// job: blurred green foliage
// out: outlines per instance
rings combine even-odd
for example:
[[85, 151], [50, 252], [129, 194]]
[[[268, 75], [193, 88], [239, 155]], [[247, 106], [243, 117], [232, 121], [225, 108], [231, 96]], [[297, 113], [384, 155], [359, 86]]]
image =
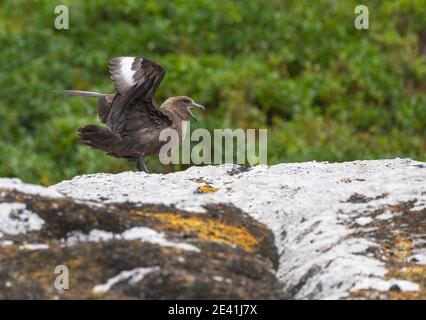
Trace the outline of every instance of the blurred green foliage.
[[[249, 0], [245, 1], [178, 0], [47, 1], [9, 0], [0, 3], [0, 176], [16, 176], [30, 182], [49, 184], [81, 174], [93, 172], [117, 172], [133, 168], [127, 161], [112, 158], [77, 143], [76, 128], [91, 123], [98, 123], [95, 110], [96, 101], [53, 94], [54, 89], [74, 89], [112, 92], [114, 88], [107, 73], [108, 60], [113, 56], [134, 55], [156, 60], [166, 69], [167, 75], [158, 91], [157, 100], [161, 101], [168, 96], [186, 94], [208, 107], [208, 112], [199, 115], [200, 121], [192, 124], [192, 128], [268, 128], [268, 158], [270, 163], [316, 160], [338, 161], [398, 157], [410, 157], [425, 161], [426, 155], [426, 0], [367, 1], [370, 14], [370, 30], [359, 31], [354, 28], [354, 8], [360, 1]], [[54, 30], [54, 7], [65, 3], [70, 9], [70, 30]], [[155, 158], [148, 163], [154, 170], [163, 171], [182, 169], [161, 167]]]

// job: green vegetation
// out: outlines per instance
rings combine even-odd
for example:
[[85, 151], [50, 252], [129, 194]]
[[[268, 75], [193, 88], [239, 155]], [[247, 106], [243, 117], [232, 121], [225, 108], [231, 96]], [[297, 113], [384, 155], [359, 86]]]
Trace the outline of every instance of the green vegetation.
[[[151, 0], [103, 1], [97, 0], [41, 1], [15, 0], [0, 3], [0, 176], [15, 176], [30, 182], [49, 184], [80, 174], [98, 172], [117, 172], [134, 168], [125, 161], [108, 157], [77, 142], [76, 128], [91, 123], [97, 123], [94, 100], [52, 94], [55, 89], [75, 89], [112, 92], [113, 88], [107, 72], [108, 58], [121, 55], [134, 55], [150, 58], [160, 63], [168, 72], [158, 92], [158, 102], [171, 95], [187, 94], [208, 107], [208, 113], [199, 114], [200, 122], [192, 124], [192, 128], [268, 128], [268, 158], [270, 163], [321, 160], [335, 161], [403, 157], [426, 161], [426, 0], [368, 1], [370, 16], [370, 30], [362, 31], [354, 29], [354, 8], [360, 1], [330, 1], [274, 0], [220, 1], [203, 0], [187, 1]], [[54, 30], [54, 7], [62, 2], [70, 8], [70, 30]], [[153, 170], [162, 171], [181, 169], [161, 167], [156, 158], [147, 163]]]

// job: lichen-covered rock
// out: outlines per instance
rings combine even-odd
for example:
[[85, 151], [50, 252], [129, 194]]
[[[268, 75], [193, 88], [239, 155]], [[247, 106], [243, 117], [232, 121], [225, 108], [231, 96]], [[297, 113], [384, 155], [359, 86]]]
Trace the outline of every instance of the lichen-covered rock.
[[[108, 204], [76, 201], [47, 190], [44, 195], [34, 194], [34, 189], [25, 189], [31, 193], [20, 192], [21, 183], [4, 180], [0, 182], [0, 299], [100, 299], [281, 299], [286, 297], [275, 275], [278, 260], [272, 234], [267, 228], [231, 205], [215, 204], [207, 205], [203, 213], [191, 212], [176, 209], [172, 206], [124, 203]], [[69, 274], [69, 289], [54, 285], [59, 273], [55, 273], [57, 266], [66, 266]]]
[[[408, 159], [335, 163], [311, 162], [270, 166], [242, 167], [231, 165], [192, 167], [185, 171], [163, 175], [132, 172], [117, 174], [96, 174], [77, 177], [46, 189], [22, 184], [15, 180], [0, 180], [0, 234], [0, 298], [24, 297], [31, 298], [50, 297], [73, 298], [254, 298], [338, 299], [426, 299], [426, 164]], [[52, 286], [55, 276], [51, 266], [65, 263], [70, 269], [70, 291], [59, 292]]]
[[52, 191], [61, 192], [75, 198], [97, 200], [102, 199], [107, 202], [137, 202], [173, 205], [182, 210], [201, 212], [206, 204], [230, 203], [266, 225], [273, 231], [279, 255], [279, 264], [277, 275], [281, 282], [285, 293], [296, 299], [358, 299], [407, 298], [426, 299], [426, 164], [408, 159], [360, 161], [341, 163], [320, 163], [316, 162], [285, 164], [271, 166], [241, 167], [232, 165], [193, 167], [185, 171], [164, 175], [127, 172], [115, 175], [101, 174], [77, 177], [52, 187]]

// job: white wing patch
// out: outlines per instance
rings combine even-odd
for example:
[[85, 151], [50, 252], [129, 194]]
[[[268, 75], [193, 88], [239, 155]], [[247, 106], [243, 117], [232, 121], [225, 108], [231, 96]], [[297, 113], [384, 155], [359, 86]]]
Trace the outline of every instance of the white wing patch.
[[123, 57], [120, 62], [120, 68], [121, 74], [123, 78], [129, 86], [133, 86], [135, 83], [133, 79], [133, 74], [134, 76], [135, 71], [132, 70], [132, 66], [135, 59], [136, 58], [130, 57]]
[[115, 85], [120, 93], [125, 93], [129, 89], [135, 85], [136, 83], [134, 76], [137, 70], [132, 70], [132, 67], [137, 58], [141, 63], [142, 59], [133, 57], [117, 57], [112, 59], [111, 59], [109, 67], [110, 74], [113, 81]]

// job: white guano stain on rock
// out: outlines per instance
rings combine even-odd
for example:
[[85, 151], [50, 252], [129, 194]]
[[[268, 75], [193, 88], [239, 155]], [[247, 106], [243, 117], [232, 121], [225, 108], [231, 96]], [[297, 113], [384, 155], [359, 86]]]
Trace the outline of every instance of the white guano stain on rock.
[[26, 209], [26, 205], [22, 203], [0, 203], [0, 238], [3, 234], [10, 235], [16, 235], [27, 232], [35, 230], [40, 230], [44, 224], [44, 220], [42, 219], [36, 214]]
[[372, 278], [370, 279], [363, 279], [358, 282], [351, 290], [354, 291], [361, 289], [375, 289], [381, 291], [387, 291], [391, 288], [397, 286], [398, 290], [405, 291], [418, 291], [420, 286], [416, 283], [409, 281], [391, 278], [393, 279], [385, 280], [378, 278]]
[[61, 239], [61, 242], [65, 243], [68, 245], [73, 245], [79, 242], [92, 242], [107, 241], [111, 240], [115, 238], [115, 234], [102, 230], [94, 229], [92, 230], [91, 230], [89, 234], [85, 234], [80, 231], [73, 231], [67, 234], [65, 238], [66, 239]]
[[394, 216], [391, 212], [387, 211], [384, 212], [384, 213], [375, 217], [376, 220], [387, 220], [393, 217]]
[[73, 245], [79, 242], [91, 242], [108, 241], [113, 239], [122, 240], [138, 240], [142, 242], [147, 242], [166, 247], [172, 247], [184, 250], [200, 252], [200, 250], [193, 245], [185, 243], [172, 241], [167, 240], [164, 234], [150, 228], [144, 227], [134, 227], [124, 231], [123, 233], [119, 234], [96, 229], [91, 230], [89, 234], [85, 234], [81, 232], [71, 232], [61, 241], [69, 245]]
[[152, 229], [144, 227], [134, 227], [125, 231], [121, 234], [122, 238], [126, 240], [138, 240], [160, 245], [161, 246], [172, 247], [184, 250], [191, 251], [195, 251], [199, 252], [199, 249], [193, 245], [185, 243], [170, 241], [166, 239], [164, 234]]
[[[373, 257], [362, 254], [367, 248], [377, 246], [367, 239], [349, 237], [354, 231], [354, 227], [365, 228], [353, 222], [364, 212], [415, 199], [421, 204], [426, 203], [426, 170], [421, 163], [406, 158], [393, 160], [359, 161], [340, 163], [315, 162], [282, 164], [271, 166], [256, 166], [250, 171], [234, 175], [226, 174], [234, 165], [192, 167], [185, 171], [167, 174], [150, 174], [135, 172], [125, 172], [118, 174], [98, 174], [82, 176], [58, 184], [49, 188], [77, 199], [97, 201], [102, 197], [109, 202], [133, 202], [174, 205], [180, 209], [202, 212], [205, 204], [230, 202], [265, 224], [274, 232], [276, 245], [280, 255], [280, 264], [277, 274], [285, 289], [294, 291], [295, 298], [333, 299], [347, 296], [352, 290], [374, 286], [377, 279], [383, 278], [387, 271], [384, 264]], [[220, 188], [217, 192], [205, 194], [194, 194], [195, 189], [201, 184], [190, 180], [201, 177], [210, 180], [213, 187]], [[353, 194], [360, 194], [368, 198], [368, 202], [348, 202]]]
[[372, 222], [373, 222], [373, 218], [369, 217], [359, 217], [361, 218], [357, 218], [355, 221], [357, 224], [363, 226], [368, 224]]
[[21, 245], [18, 247], [22, 250], [45, 250], [49, 248], [49, 245], [40, 243], [28, 243]]
[[148, 274], [152, 272], [158, 271], [161, 269], [158, 267], [147, 267], [143, 268], [138, 268], [131, 270], [121, 272], [117, 275], [109, 279], [105, 284], [97, 285], [91, 290], [95, 293], [104, 293], [109, 291], [115, 284], [128, 280], [128, 283], [132, 285], [136, 284], [140, 281]]

